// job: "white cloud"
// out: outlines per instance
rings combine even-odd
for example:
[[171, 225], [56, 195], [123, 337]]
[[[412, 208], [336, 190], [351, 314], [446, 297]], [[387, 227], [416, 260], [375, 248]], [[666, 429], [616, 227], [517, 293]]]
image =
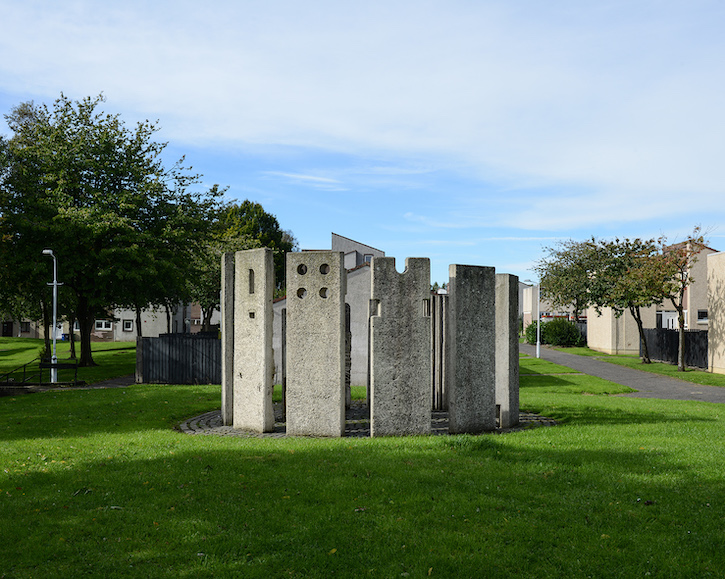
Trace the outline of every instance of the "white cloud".
[[[223, 143], [231, 148], [251, 143], [292, 145], [378, 158], [407, 157], [410, 169], [374, 165], [370, 175], [416, 175], [455, 165], [521, 197], [521, 204], [511, 212], [511, 199], [488, 200], [486, 208], [453, 208], [445, 215], [406, 214], [407, 221], [437, 228], [484, 227], [496, 223], [529, 230], [642, 219], [642, 210], [652, 217], [671, 215], [685, 199], [697, 198], [698, 205], [720, 207], [725, 180], [725, 110], [720, 101], [725, 88], [724, 8], [719, 2], [553, 2], [373, 1], [358, 4], [331, 2], [128, 2], [116, 5], [79, 0], [71, 3], [1, 1], [0, 51], [14, 57], [0, 59], [2, 91], [52, 99], [62, 90], [74, 98], [106, 92], [109, 109], [122, 108], [134, 118], [161, 118], [165, 137], [181, 144]], [[279, 173], [278, 177], [328, 190], [343, 190], [348, 182], [312, 174]], [[526, 189], [547, 189], [545, 199], [527, 195]]]

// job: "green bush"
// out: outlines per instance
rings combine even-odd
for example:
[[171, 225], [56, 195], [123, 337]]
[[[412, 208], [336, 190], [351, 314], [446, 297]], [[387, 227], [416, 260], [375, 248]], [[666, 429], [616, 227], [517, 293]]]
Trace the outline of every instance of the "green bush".
[[[582, 345], [582, 338], [575, 324], [565, 319], [559, 318], [546, 323], [546, 343], [556, 346], [575, 346]], [[544, 333], [542, 328], [542, 334]]]
[[[558, 318], [551, 321], [541, 323], [541, 343], [565, 347], [585, 345], [584, 340], [574, 323], [562, 318]], [[528, 344], [536, 344], [536, 323], [532, 323], [526, 328], [525, 337]]]

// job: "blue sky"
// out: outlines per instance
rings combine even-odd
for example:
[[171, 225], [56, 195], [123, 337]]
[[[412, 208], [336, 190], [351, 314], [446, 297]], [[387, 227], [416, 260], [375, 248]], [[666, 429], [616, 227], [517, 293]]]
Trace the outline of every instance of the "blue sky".
[[255, 200], [295, 234], [303, 248], [328, 248], [332, 231], [384, 250], [403, 270], [405, 257], [431, 257], [432, 281], [447, 281], [449, 263], [484, 265], [527, 279], [545, 247], [560, 239], [619, 236], [684, 238], [696, 224], [703, 227], [713, 248], [725, 250], [725, 34], [725, 3], [718, 1], [515, 1], [468, 0], [364, 1], [204, 1], [0, 0], [0, 113], [26, 100], [50, 104], [62, 92], [73, 99], [105, 94], [105, 111], [119, 113], [129, 126], [143, 119], [160, 120], [159, 140], [168, 142], [169, 164], [181, 155], [203, 176], [203, 185], [227, 185], [229, 200]]

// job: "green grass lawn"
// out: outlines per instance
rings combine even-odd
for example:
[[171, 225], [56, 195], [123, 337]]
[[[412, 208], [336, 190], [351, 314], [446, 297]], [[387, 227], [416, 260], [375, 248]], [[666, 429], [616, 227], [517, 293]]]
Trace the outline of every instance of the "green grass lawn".
[[669, 363], [653, 362], [649, 364], [643, 364], [640, 357], [633, 355], [610, 355], [583, 347], [575, 348], [556, 348], [560, 351], [578, 355], [595, 357], [600, 360], [615, 364], [670, 377], [702, 385], [725, 387], [725, 374], [716, 374], [693, 368], [686, 368], [685, 372], [678, 371], [677, 366]]
[[[93, 357], [98, 366], [78, 369], [78, 379], [90, 384], [112, 378], [134, 373], [136, 356], [135, 349], [135, 342], [93, 342], [92, 347]], [[0, 375], [10, 372], [25, 364], [32, 363], [28, 368], [28, 372], [38, 372], [37, 360], [44, 343], [42, 339], [18, 338], [0, 338]], [[57, 355], [60, 362], [68, 361], [70, 353], [70, 342], [57, 342]], [[73, 370], [58, 370], [58, 382], [71, 381], [74, 375]], [[44, 381], [49, 381], [49, 372], [45, 370]], [[22, 373], [18, 372], [15, 376], [18, 381], [22, 380]], [[76, 352], [80, 355], [80, 344], [76, 343]]]
[[634, 392], [633, 389], [599, 378], [579, 373], [571, 369], [542, 359], [520, 354], [519, 370], [520, 374], [520, 387], [532, 392], [594, 394], [617, 394]]
[[601, 394], [616, 387], [523, 357], [521, 408], [556, 418], [561, 425], [501, 435], [356, 439], [269, 438], [251, 439], [185, 435], [173, 429], [181, 420], [220, 407], [220, 387], [141, 385], [118, 389], [55, 391], [0, 400], [0, 525], [4, 542], [0, 554], [0, 577], [166, 577], [170, 578], [229, 577], [721, 577], [725, 566], [725, 425], [722, 406], [708, 403], [631, 399]]

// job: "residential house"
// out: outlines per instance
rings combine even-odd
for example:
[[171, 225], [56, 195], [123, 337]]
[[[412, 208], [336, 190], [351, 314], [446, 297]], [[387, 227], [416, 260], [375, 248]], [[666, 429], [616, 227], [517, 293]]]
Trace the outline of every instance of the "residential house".
[[[587, 312], [588, 327], [587, 332], [588, 347], [609, 354], [639, 354], [640, 337], [638, 328], [631, 314], [626, 310], [618, 319], [611, 308], [604, 308], [599, 315], [594, 308], [589, 308]], [[709, 317], [708, 306], [708, 257], [718, 252], [704, 245], [689, 269], [690, 285], [686, 288], [683, 301], [685, 321], [685, 329], [707, 330]], [[644, 328], [661, 328], [678, 329], [677, 313], [672, 303], [668, 300], [659, 304], [640, 310]], [[676, 247], [682, 244], [676, 244], [671, 247]]]
[[725, 374], [725, 252], [707, 254], [707, 267], [708, 321], [708, 364], [710, 372]]
[[[575, 318], [573, 308], [562, 308], [554, 307], [550, 300], [544, 299], [540, 299], [537, 285], [528, 285], [520, 282], [520, 302], [519, 307], [522, 318], [524, 331], [531, 323], [536, 323], [537, 307], [537, 298], [539, 298], [538, 307], [540, 318], [542, 323], [558, 318], [574, 320]], [[583, 319], [586, 316], [579, 316]]]

